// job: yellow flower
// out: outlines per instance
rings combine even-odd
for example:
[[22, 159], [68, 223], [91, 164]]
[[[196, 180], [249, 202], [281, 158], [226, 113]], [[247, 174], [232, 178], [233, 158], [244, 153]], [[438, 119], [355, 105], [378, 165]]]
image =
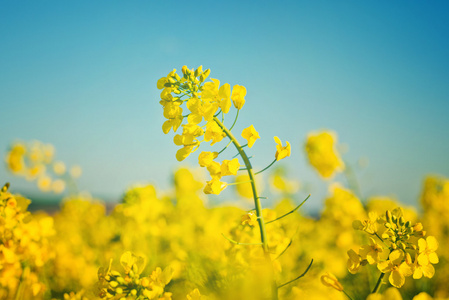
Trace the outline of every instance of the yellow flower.
[[383, 251], [382, 247], [378, 244], [376, 242], [373, 238], [369, 237], [370, 243], [369, 245], [364, 245], [360, 248], [359, 252], [362, 259], [366, 259], [367, 260], [369, 264], [373, 264], [379, 262], [379, 253], [383, 252]]
[[257, 215], [252, 212], [250, 212], [242, 216], [241, 220], [241, 224], [244, 225], [248, 224], [246, 225], [252, 226], [252, 227], [257, 225]]
[[433, 298], [431, 296], [424, 292], [422, 292], [417, 295], [413, 297], [413, 300], [433, 300]]
[[422, 238], [418, 240], [419, 253], [418, 258], [418, 262], [421, 266], [425, 266], [429, 264], [430, 263], [435, 264], [439, 262], [438, 255], [434, 252], [436, 251], [438, 247], [438, 243], [435, 237], [431, 236], [428, 236], [425, 241], [423, 238]]
[[211, 146], [217, 142], [221, 141], [225, 135], [225, 134], [218, 124], [214, 121], [211, 121], [206, 124], [206, 133], [205, 131], [204, 139], [206, 142], [212, 140], [211, 145]]
[[224, 113], [228, 113], [230, 109], [231, 105], [230, 95], [231, 93], [231, 89], [229, 84], [227, 83], [224, 84], [224, 85], [220, 87], [219, 91], [220, 105], [221, 108]]
[[274, 139], [277, 144], [276, 146], [277, 152], [276, 150], [275, 157], [277, 161], [278, 161], [288, 156], [290, 156], [291, 152], [291, 147], [289, 142], [286, 142], [286, 146], [284, 148], [280, 139], [276, 136], [275, 135]]
[[53, 170], [55, 174], [60, 175], [64, 174], [66, 172], [66, 168], [65, 164], [61, 161], [58, 161], [53, 163]]
[[223, 176], [222, 173], [222, 169], [220, 163], [213, 161], [207, 166], [207, 169], [213, 179], [215, 177], [219, 179], [220, 178]]
[[176, 154], [176, 158], [178, 161], [182, 161], [189, 156], [193, 149], [193, 146], [184, 146], [184, 147], [178, 150]]
[[197, 288], [195, 289], [186, 296], [188, 300], [201, 300], [202, 296], [198, 289]]
[[234, 104], [235, 108], [236, 108], [239, 110], [242, 108], [245, 103], [245, 99], [244, 98], [246, 95], [246, 89], [244, 86], [234, 85], [233, 88], [231, 98]]
[[339, 291], [343, 291], [343, 287], [336, 277], [332, 274], [330, 273], [326, 273], [326, 274], [321, 276], [321, 281], [323, 285], [333, 288]]
[[414, 269], [413, 278], [416, 279], [420, 279], [424, 274], [424, 277], [431, 278], [434, 276], [435, 272], [435, 270], [432, 264], [422, 265], [420, 265], [418, 260], [418, 256], [415, 257], [414, 265]]
[[305, 149], [310, 163], [318, 172], [323, 178], [328, 178], [332, 177], [335, 172], [344, 170], [344, 164], [335, 148], [336, 139], [336, 135], [332, 133], [327, 131], [322, 132], [309, 134], [306, 142]]
[[399, 288], [403, 286], [405, 282], [405, 277], [413, 274], [412, 268], [404, 261], [405, 255], [402, 250], [394, 250], [389, 254], [389, 258], [387, 261], [379, 262], [377, 266], [379, 270], [383, 273], [391, 272], [389, 278], [389, 282], [395, 287]]
[[207, 183], [204, 189], [204, 193], [207, 194], [215, 194], [217, 195], [221, 193], [227, 186], [228, 185], [224, 182], [222, 182], [217, 178], [215, 177], [210, 181], [205, 182]]
[[145, 257], [139, 256], [138, 256], [129, 251], [125, 251], [120, 258], [120, 263], [124, 269], [126, 273], [129, 273], [132, 269], [135, 274], [140, 274], [144, 269], [146, 264], [146, 260]]
[[65, 189], [66, 185], [64, 181], [60, 179], [57, 179], [52, 183], [51, 188], [52, 189], [54, 193], [58, 194], [62, 193]]
[[361, 266], [361, 260], [362, 262], [360, 255], [359, 255], [353, 250], [351, 249], [347, 251], [348, 256], [349, 256], [347, 263], [347, 267], [350, 273], [355, 274], [357, 273]]
[[44, 174], [45, 175], [43, 175], [39, 177], [37, 182], [38, 188], [42, 191], [49, 191], [51, 188], [52, 181], [50, 177]]
[[251, 148], [257, 139], [260, 139], [259, 133], [256, 131], [253, 125], [251, 125], [243, 130], [241, 136], [247, 140], [248, 142], [248, 147]]
[[218, 152], [208, 152], [204, 151], [202, 152], [201, 152], [198, 158], [199, 164], [202, 167], [208, 167], [218, 155]]
[[236, 175], [240, 167], [240, 165], [237, 158], [235, 158], [231, 160], [225, 160], [222, 162], [221, 169], [221, 176]]
[[168, 134], [169, 130], [173, 128], [173, 130], [175, 133], [180, 126], [181, 126], [183, 119], [182, 115], [177, 116], [177, 117], [169, 119], [163, 123], [162, 128], [164, 134]]

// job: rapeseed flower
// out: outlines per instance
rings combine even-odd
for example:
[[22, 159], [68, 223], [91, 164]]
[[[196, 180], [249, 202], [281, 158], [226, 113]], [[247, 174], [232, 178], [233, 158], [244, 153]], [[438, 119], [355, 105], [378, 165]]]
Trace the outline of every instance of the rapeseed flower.
[[318, 172], [323, 178], [331, 178], [335, 173], [344, 170], [344, 164], [335, 148], [336, 141], [337, 139], [336, 134], [328, 131], [321, 131], [323, 132], [313, 133], [309, 134], [306, 141], [305, 148], [309, 162]]
[[251, 125], [243, 130], [241, 136], [245, 139], [247, 140], [249, 149], [250, 147], [251, 149], [257, 139], [260, 139], [259, 133], [256, 131], [253, 125]]
[[405, 277], [412, 275], [413, 271], [411, 267], [405, 261], [405, 253], [401, 250], [393, 250], [389, 255], [388, 260], [384, 261], [378, 263], [377, 267], [382, 273], [386, 273], [390, 272], [389, 281], [393, 286], [399, 288], [403, 286], [405, 282]]
[[290, 156], [291, 152], [291, 147], [289, 142], [287, 140], [286, 145], [287, 146], [282, 146], [282, 143], [280, 139], [276, 136], [275, 135], [274, 139], [277, 145], [276, 146], [277, 152], [276, 150], [275, 157], [277, 161], [278, 161], [286, 157]]

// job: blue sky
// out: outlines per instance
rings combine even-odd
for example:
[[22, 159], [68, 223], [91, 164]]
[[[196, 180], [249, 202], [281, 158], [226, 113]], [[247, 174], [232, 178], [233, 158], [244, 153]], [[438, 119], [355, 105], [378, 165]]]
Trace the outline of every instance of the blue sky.
[[[3, 1], [0, 5], [0, 70], [1, 128], [0, 149], [4, 154], [12, 141], [37, 139], [55, 145], [58, 159], [82, 166], [84, 172], [80, 182], [81, 188], [106, 199], [117, 199], [128, 186], [137, 182], [151, 182], [168, 189], [171, 172], [180, 165], [196, 166], [196, 155], [181, 165], [175, 159], [176, 147], [172, 141], [173, 135], [164, 135], [160, 129], [164, 120], [155, 81], [175, 68], [179, 70], [182, 66], [212, 68], [211, 77], [232, 84], [244, 85], [248, 92], [236, 132], [254, 123], [262, 138], [253, 146], [254, 164], [261, 167], [272, 161], [275, 135], [292, 143], [292, 157], [284, 161], [292, 176], [311, 187], [313, 206], [318, 208], [327, 191], [327, 187], [307, 165], [302, 148], [307, 132], [320, 129], [331, 129], [338, 133], [339, 141], [350, 146], [344, 160], [354, 163], [361, 157], [369, 157], [370, 167], [358, 172], [364, 195], [394, 195], [404, 203], [416, 203], [424, 176], [431, 173], [449, 177], [449, 142], [447, 136], [449, 125], [449, 23], [447, 16], [449, 5], [446, 1], [421, 2], [399, 1], [298, 1], [220, 2], [86, 1]], [[0, 177], [11, 182], [15, 190], [30, 193], [37, 192], [32, 183], [10, 176], [2, 167]]]

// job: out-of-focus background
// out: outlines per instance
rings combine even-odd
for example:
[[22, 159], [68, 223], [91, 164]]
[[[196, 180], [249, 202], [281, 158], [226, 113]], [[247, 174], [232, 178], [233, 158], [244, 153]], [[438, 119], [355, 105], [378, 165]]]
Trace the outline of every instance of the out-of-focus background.
[[[172, 134], [164, 135], [161, 128], [163, 120], [156, 81], [174, 68], [180, 70], [182, 66], [211, 68], [211, 77], [226, 83], [244, 85], [247, 89], [246, 101], [235, 130], [238, 134], [252, 123], [262, 136], [252, 148], [253, 164], [261, 168], [272, 161], [275, 150], [274, 135], [292, 144], [292, 156], [282, 162], [291, 176], [300, 180], [302, 192], [313, 194], [315, 201], [308, 201], [308, 210], [320, 209], [322, 196], [327, 194], [327, 186], [307, 164], [303, 149], [308, 132], [329, 128], [337, 133], [343, 158], [355, 171], [364, 195], [386, 195], [395, 197], [404, 203], [416, 204], [425, 174], [449, 175], [449, 142], [447, 138], [449, 103], [449, 38], [448, 3], [444, 1], [422, 2], [390, 1], [288, 1], [228, 2], [78, 1], [3, 1], [0, 5], [0, 126], [0, 150], [3, 157], [12, 142], [38, 140], [55, 145], [57, 158], [69, 165], [81, 165], [83, 173], [79, 180], [79, 188], [108, 201], [117, 201], [128, 186], [137, 182], [152, 182], [162, 189], [169, 186], [173, 170], [180, 165], [176, 160]], [[42, 201], [51, 197], [40, 192], [34, 184], [9, 174], [3, 166], [0, 171], [2, 182], [11, 181], [12, 190]], [[197, 166], [197, 155], [192, 155], [182, 165]], [[341, 174], [332, 180], [345, 181]]]

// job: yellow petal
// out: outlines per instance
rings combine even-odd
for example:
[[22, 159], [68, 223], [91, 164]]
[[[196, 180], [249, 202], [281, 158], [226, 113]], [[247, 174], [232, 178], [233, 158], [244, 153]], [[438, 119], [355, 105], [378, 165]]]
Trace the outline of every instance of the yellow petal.
[[405, 278], [403, 274], [397, 270], [393, 270], [395, 271], [392, 271], [389, 277], [389, 282], [395, 287], [399, 288], [403, 286], [405, 282]]
[[434, 251], [436, 251], [438, 248], [438, 242], [434, 236], [428, 236], [426, 240], [427, 242], [427, 249]]

